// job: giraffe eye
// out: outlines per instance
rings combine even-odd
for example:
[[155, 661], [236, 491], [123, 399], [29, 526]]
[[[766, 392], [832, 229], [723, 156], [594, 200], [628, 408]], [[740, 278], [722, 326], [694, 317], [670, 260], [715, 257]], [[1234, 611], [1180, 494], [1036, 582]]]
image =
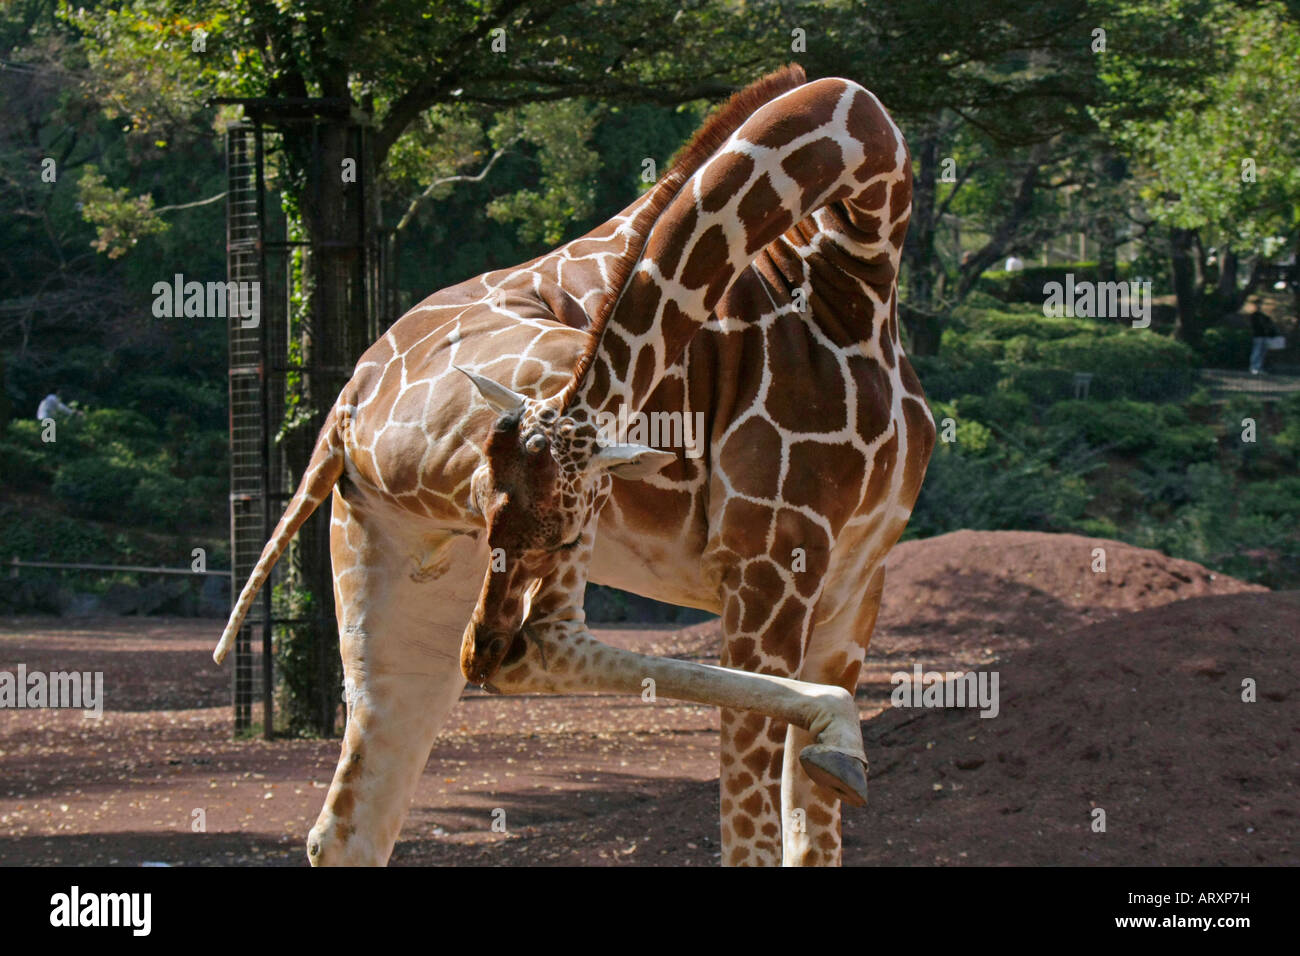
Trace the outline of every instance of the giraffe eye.
[[525, 446], [526, 451], [531, 454], [536, 455], [545, 451], [548, 447], [548, 442], [545, 436], [539, 433], [535, 433], [527, 439]]

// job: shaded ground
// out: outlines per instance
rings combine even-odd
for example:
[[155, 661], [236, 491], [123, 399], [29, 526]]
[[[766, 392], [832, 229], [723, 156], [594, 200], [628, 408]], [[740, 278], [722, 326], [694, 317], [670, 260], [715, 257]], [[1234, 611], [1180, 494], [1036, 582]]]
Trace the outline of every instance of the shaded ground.
[[[858, 695], [871, 767], [871, 804], [845, 817], [846, 863], [1164, 863], [1297, 863], [1300, 677], [1294, 653], [1300, 595], [1266, 591], [1139, 548], [1074, 536], [962, 532], [900, 546], [891, 558], [884, 609]], [[0, 711], [0, 863], [255, 863], [303, 865], [305, 835], [319, 811], [338, 753], [337, 741], [236, 741], [229, 739], [228, 672], [210, 664], [220, 622], [118, 618], [107, 622], [8, 619], [0, 624], [0, 670], [104, 670], [108, 708], [99, 722], [61, 711]], [[601, 697], [499, 698], [468, 690], [426, 767], [394, 864], [711, 864], [717, 862], [716, 712], [708, 708]], [[999, 673], [1001, 711], [996, 719], [981, 719], [975, 710], [890, 709], [890, 674], [915, 664], [929, 670], [974, 669]], [[716, 653], [719, 627], [713, 621], [682, 630], [606, 629], [602, 638], [641, 650], [707, 659]], [[1242, 679], [1258, 683], [1258, 702], [1241, 702]], [[1106, 810], [1106, 833], [1091, 831], [1093, 807]], [[490, 831], [495, 809], [504, 809], [509, 833]], [[1106, 573], [1092, 572], [1095, 547], [1106, 548]], [[192, 832], [195, 809], [204, 811], [207, 832]]]

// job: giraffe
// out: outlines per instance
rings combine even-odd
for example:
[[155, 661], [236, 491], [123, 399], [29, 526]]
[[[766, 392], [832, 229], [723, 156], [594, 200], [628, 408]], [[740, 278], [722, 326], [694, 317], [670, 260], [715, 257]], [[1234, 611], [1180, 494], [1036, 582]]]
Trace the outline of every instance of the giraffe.
[[[327, 417], [308, 469], [237, 601], [213, 658], [222, 661], [255, 595], [298, 527], [328, 497], [332, 499], [331, 541], [347, 718], [340, 762], [306, 849], [312, 864], [386, 863], [439, 728], [468, 679], [495, 693], [641, 693], [649, 679], [657, 695], [721, 707], [720, 810], [724, 865], [839, 864], [841, 802], [866, 802], [865, 758], [853, 694], [884, 589], [884, 560], [910, 517], [936, 436], [923, 391], [899, 344], [896, 276], [912, 198], [910, 158], [900, 132], [874, 95], [845, 78], [812, 81], [793, 65], [750, 85], [714, 114], [655, 186], [603, 225], [539, 259], [446, 288], [413, 308], [364, 354]], [[721, 667], [637, 655], [601, 644], [586, 629], [582, 601], [588, 579], [722, 616]], [[599, 423], [618, 413], [704, 415], [703, 456], [606, 439]]]

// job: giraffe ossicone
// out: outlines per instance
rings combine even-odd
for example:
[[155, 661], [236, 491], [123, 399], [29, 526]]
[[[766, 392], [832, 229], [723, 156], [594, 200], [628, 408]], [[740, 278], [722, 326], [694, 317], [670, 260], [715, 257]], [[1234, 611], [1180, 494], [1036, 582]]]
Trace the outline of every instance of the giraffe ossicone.
[[[328, 417], [309, 466], [237, 603], [214, 656], [220, 662], [272, 566], [309, 513], [332, 497], [331, 549], [348, 710], [340, 763], [307, 847], [313, 864], [385, 863], [435, 739], [468, 678], [500, 693], [617, 693], [685, 700], [721, 707], [720, 795], [723, 859], [728, 865], [839, 863], [840, 803], [866, 800], [866, 763], [854, 693], [883, 592], [885, 556], [904, 530], [936, 437], [923, 391], [900, 346], [896, 278], [911, 205], [911, 162], [898, 128], [873, 95], [849, 79], [807, 80], [792, 66], [754, 83], [719, 109], [650, 191], [594, 231], [520, 267], [491, 272], [437, 293], [410, 310], [364, 354]], [[722, 633], [720, 666], [637, 654], [599, 642], [588, 631], [582, 602], [588, 580], [718, 614]], [[636, 415], [697, 424], [700, 454], [602, 440], [602, 424]]]

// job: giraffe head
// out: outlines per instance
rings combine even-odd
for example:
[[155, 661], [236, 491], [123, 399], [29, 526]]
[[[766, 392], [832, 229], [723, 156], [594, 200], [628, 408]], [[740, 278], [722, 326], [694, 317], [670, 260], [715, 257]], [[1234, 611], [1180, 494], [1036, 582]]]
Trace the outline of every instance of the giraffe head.
[[497, 416], [487, 443], [484, 463], [473, 475], [470, 492], [471, 505], [485, 520], [491, 559], [480, 596], [461, 644], [461, 667], [468, 681], [481, 684], [489, 680], [507, 657], [523, 623], [534, 585], [577, 551], [590, 548], [595, 536], [596, 517], [610, 490], [610, 475], [636, 479], [655, 472], [677, 458], [675, 454], [639, 445], [602, 443], [596, 427], [590, 421], [564, 413], [564, 394], [541, 400], [530, 399], [486, 378], [462, 369]]

